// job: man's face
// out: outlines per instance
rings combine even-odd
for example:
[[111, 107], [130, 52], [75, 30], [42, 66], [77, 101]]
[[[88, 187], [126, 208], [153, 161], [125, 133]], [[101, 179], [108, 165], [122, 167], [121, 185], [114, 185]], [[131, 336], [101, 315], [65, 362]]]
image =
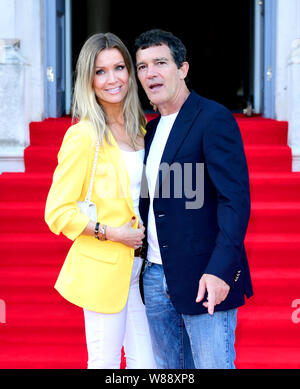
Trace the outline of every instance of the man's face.
[[136, 54], [137, 72], [138, 78], [150, 101], [157, 106], [167, 106], [177, 100], [185, 84], [184, 79], [186, 76], [188, 68], [187, 63], [178, 69], [168, 46], [164, 44], [160, 46], [155, 46], [144, 49], [139, 49]]

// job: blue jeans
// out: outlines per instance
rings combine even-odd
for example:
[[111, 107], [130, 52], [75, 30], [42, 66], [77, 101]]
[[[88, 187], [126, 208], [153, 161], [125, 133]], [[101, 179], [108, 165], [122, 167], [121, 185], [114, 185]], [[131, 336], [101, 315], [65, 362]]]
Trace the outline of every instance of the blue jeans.
[[146, 312], [149, 324], [153, 350], [158, 369], [234, 369], [235, 351], [234, 345], [237, 314], [237, 309], [219, 312], [215, 312], [212, 316], [208, 314], [191, 315], [179, 314], [173, 306], [170, 300], [163, 268], [161, 265], [156, 264], [146, 261], [143, 277], [145, 303], [146, 307]]

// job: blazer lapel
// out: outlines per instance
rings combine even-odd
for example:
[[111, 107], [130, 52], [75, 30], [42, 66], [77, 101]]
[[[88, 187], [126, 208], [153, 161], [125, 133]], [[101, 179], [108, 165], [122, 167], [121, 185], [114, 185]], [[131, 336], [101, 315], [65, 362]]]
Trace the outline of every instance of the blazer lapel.
[[[161, 163], [167, 164], [170, 167], [175, 158], [178, 151], [181, 145], [188, 134], [192, 126], [194, 121], [202, 109], [201, 105], [201, 101], [196, 93], [192, 91], [184, 104], [178, 114], [171, 131], [164, 150], [160, 164]], [[162, 179], [159, 186], [161, 186], [167, 173], [168, 173], [169, 169], [162, 169]]]

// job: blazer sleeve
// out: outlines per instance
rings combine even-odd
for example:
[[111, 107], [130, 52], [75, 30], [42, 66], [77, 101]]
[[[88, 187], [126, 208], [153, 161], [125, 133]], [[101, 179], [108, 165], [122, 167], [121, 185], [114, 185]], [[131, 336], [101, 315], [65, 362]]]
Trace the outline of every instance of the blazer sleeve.
[[204, 135], [203, 150], [205, 157], [205, 162], [208, 174], [217, 192], [217, 212], [218, 232], [215, 246], [204, 273], [216, 275], [232, 287], [237, 271], [241, 270], [241, 257], [244, 244], [244, 240], [250, 216], [250, 200], [249, 177], [247, 164], [242, 139], [239, 128], [235, 119], [231, 112], [222, 107], [215, 113], [208, 130]]
[[52, 232], [58, 235], [62, 233], [71, 240], [75, 240], [82, 232], [88, 224], [90, 220], [85, 214], [83, 214], [77, 206], [77, 202], [81, 196], [84, 183], [88, 175], [89, 165], [89, 157], [94, 149], [94, 143], [90, 135], [80, 124], [78, 124], [70, 127], [65, 136], [58, 154], [58, 163], [53, 176], [53, 181], [47, 198], [45, 210], [45, 220]]

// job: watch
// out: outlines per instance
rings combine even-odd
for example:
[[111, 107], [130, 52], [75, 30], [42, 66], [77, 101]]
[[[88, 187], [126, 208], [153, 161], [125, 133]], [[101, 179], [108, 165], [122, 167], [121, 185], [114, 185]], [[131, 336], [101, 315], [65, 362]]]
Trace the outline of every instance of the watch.
[[102, 225], [98, 222], [97, 221], [95, 228], [95, 238], [102, 241], [108, 240], [106, 238], [106, 225]]

